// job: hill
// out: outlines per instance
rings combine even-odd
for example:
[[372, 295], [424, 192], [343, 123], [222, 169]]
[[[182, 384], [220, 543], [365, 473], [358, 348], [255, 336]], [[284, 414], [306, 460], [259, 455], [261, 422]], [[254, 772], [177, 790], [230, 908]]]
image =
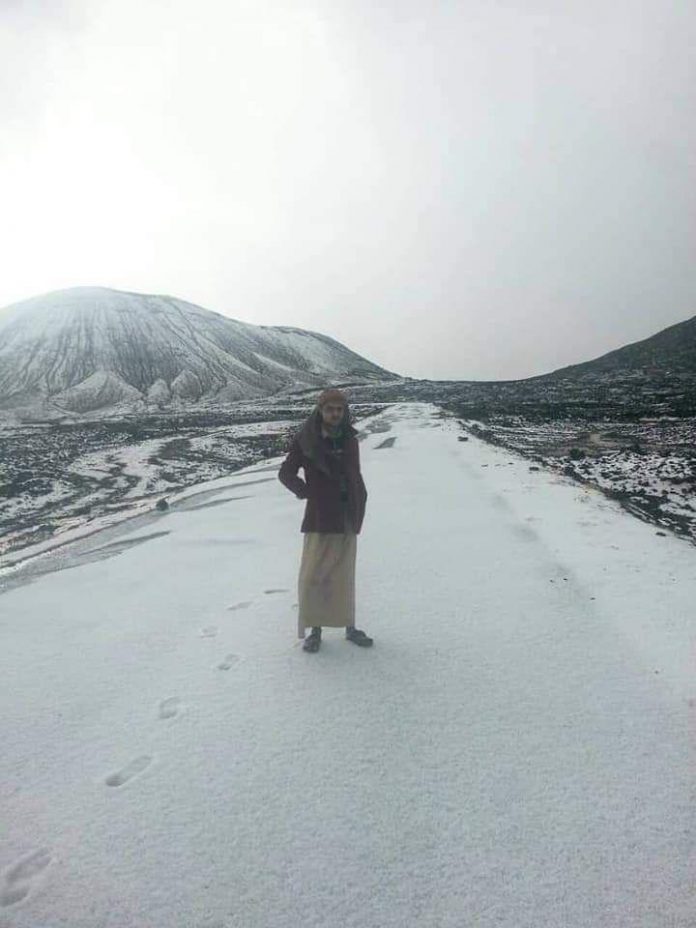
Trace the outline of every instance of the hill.
[[688, 319], [670, 326], [649, 337], [610, 351], [592, 360], [563, 367], [546, 374], [525, 380], [556, 379], [573, 379], [606, 374], [618, 374], [632, 372], [649, 374], [696, 373], [696, 316]]
[[246, 323], [169, 296], [140, 294], [99, 287], [79, 287], [53, 292], [17, 303], [0, 312], [0, 408], [40, 407], [47, 411], [82, 413], [121, 406], [134, 409], [185, 403], [224, 403], [267, 396], [284, 389], [303, 389], [338, 381], [377, 382], [399, 378], [328, 336], [288, 326], [260, 326]]

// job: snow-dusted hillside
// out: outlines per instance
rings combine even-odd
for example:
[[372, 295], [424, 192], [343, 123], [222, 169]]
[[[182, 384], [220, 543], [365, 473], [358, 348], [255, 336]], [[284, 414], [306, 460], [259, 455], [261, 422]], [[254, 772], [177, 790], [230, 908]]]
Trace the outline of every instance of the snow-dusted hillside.
[[300, 502], [276, 479], [282, 456], [173, 497], [170, 511], [148, 514], [23, 565], [0, 600], [0, 925], [4, 928], [577, 928], [692, 928], [696, 923], [694, 884], [696, 687], [694, 668], [696, 577], [693, 546], [634, 518], [596, 490], [549, 471], [533, 471], [525, 458], [471, 436], [429, 404], [398, 404], [361, 422], [361, 462], [369, 497], [357, 555], [357, 624], [376, 640], [373, 648], [358, 648], [327, 627], [319, 653], [304, 653], [296, 636], [297, 571], [302, 547]]
[[342, 380], [369, 381], [394, 380], [398, 375], [377, 366], [328, 336], [287, 326], [257, 326], [239, 321], [173, 297], [132, 293], [97, 287], [76, 287], [39, 296], [0, 310], [0, 409], [36, 408], [49, 415], [59, 409], [80, 413], [107, 408], [144, 409], [183, 403], [221, 403], [266, 396], [283, 389], [319, 386]]

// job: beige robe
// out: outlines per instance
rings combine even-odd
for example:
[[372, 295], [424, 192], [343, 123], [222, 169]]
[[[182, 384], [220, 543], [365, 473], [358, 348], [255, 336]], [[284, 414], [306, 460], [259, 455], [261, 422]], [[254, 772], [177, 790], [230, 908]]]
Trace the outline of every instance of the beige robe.
[[305, 629], [315, 626], [342, 627], [355, 624], [355, 573], [357, 542], [357, 535], [351, 526], [346, 506], [344, 510], [344, 533], [308, 532], [303, 533], [303, 546], [298, 581], [298, 638], [305, 638]]

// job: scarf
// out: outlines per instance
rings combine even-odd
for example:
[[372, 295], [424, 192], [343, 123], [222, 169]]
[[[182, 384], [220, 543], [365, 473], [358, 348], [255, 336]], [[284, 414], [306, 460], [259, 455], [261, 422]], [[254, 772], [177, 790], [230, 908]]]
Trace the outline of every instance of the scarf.
[[[323, 422], [321, 409], [318, 405], [304, 422], [297, 435], [300, 446], [304, 454], [313, 461], [314, 465], [328, 475], [332, 473], [326, 458], [326, 450], [322, 439], [321, 428]], [[334, 436], [330, 435], [335, 441], [342, 441], [345, 437], [349, 437], [357, 434], [357, 430], [350, 424], [350, 414], [348, 404], [345, 404], [343, 417]]]

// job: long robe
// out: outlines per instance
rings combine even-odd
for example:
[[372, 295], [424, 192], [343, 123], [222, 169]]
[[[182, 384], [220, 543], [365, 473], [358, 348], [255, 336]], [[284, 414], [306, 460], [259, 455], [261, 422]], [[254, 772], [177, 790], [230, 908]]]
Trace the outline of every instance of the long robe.
[[357, 535], [352, 528], [348, 511], [345, 506], [345, 529], [343, 533], [325, 532], [306, 532], [303, 536], [303, 545], [298, 580], [298, 638], [304, 638], [306, 629], [316, 626], [343, 627], [355, 624], [355, 575], [357, 544]]

